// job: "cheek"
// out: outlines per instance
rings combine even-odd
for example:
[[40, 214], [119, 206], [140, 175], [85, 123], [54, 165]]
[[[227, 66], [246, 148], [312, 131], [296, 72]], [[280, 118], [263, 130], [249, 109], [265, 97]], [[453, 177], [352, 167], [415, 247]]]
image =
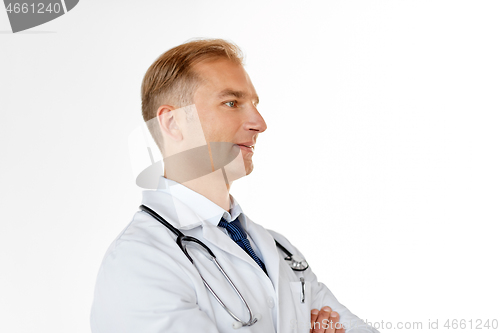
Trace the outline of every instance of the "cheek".
[[208, 141], [217, 142], [232, 142], [234, 134], [232, 129], [228, 124], [223, 122], [219, 120], [214, 120], [213, 122], [209, 123], [205, 126], [203, 126], [203, 130]]
[[225, 114], [221, 112], [217, 112], [220, 110], [208, 109], [201, 109], [198, 113], [202, 127], [205, 137], [208, 142], [233, 142], [235, 136], [237, 132], [239, 122], [234, 119], [232, 119], [231, 114]]
[[204, 134], [207, 141], [208, 142], [212, 142], [217, 141], [219, 140], [216, 140], [218, 136], [217, 133], [219, 132], [217, 128], [217, 126], [214, 126], [215, 124], [209, 122], [205, 122], [207, 123], [202, 124]]
[[209, 138], [213, 138], [215, 132], [216, 133], [217, 132], [215, 128], [214, 127], [214, 120], [209, 117], [200, 117], [200, 121], [203, 132], [208, 141]]

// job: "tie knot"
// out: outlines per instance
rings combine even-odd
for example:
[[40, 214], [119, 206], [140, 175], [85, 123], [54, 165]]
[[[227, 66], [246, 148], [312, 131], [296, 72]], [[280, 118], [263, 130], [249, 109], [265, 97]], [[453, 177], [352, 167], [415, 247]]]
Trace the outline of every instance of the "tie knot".
[[228, 228], [226, 227], [230, 224], [223, 218], [222, 217], [218, 225], [218, 226], [224, 228]]
[[239, 220], [237, 219], [230, 223], [228, 222], [223, 218], [222, 217], [218, 225], [218, 226], [224, 228], [228, 231], [229, 236], [236, 242], [246, 239], [247, 237], [246, 233], [241, 226]]

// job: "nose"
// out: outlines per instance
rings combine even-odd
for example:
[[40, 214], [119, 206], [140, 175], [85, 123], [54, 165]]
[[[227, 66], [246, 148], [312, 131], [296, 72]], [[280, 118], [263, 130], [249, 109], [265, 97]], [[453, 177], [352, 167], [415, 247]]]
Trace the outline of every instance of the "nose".
[[267, 125], [261, 114], [258, 111], [256, 107], [252, 107], [252, 109], [249, 121], [247, 123], [247, 129], [250, 130], [256, 131], [260, 133], [264, 132], [267, 128]]

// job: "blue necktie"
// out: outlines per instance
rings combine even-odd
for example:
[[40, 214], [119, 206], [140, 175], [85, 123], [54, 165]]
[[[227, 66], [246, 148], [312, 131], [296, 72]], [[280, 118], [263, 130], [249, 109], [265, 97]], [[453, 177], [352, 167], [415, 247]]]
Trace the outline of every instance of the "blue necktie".
[[219, 223], [218, 226], [227, 229], [228, 233], [232, 240], [236, 242], [244, 251], [248, 253], [267, 275], [267, 272], [264, 264], [261, 259], [257, 256], [252, 248], [250, 243], [247, 238], [247, 234], [242, 227], [237, 217], [233, 222], [229, 223], [222, 217]]

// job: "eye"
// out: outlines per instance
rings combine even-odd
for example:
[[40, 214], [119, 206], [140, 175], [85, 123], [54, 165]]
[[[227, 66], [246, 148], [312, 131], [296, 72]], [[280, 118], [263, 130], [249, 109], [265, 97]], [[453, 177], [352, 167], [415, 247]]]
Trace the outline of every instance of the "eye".
[[237, 102], [235, 101], [228, 101], [230, 102], [225, 102], [224, 104], [232, 108], [236, 107]]

